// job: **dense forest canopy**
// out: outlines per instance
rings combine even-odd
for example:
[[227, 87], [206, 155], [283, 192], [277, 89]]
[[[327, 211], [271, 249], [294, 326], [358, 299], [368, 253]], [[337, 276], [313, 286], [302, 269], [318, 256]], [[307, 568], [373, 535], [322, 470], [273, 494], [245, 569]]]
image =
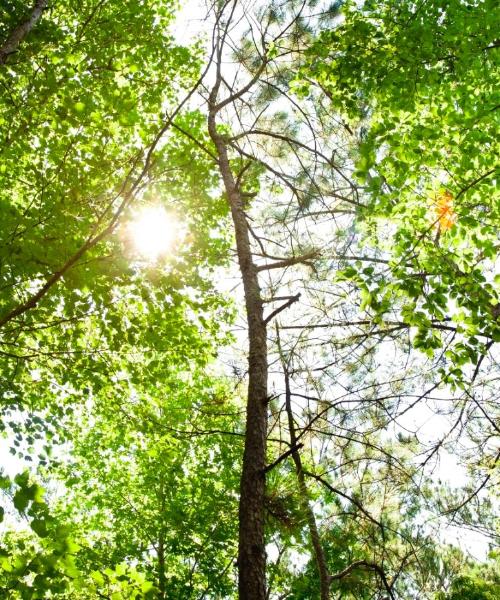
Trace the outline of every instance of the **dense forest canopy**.
[[282, 0], [190, 2], [163, 0], [3, 0], [0, 6], [0, 306], [0, 597], [10, 600], [62, 599], [423, 600], [493, 600], [500, 597], [498, 506], [500, 446], [499, 366], [500, 316], [498, 141], [500, 6], [492, 0]]

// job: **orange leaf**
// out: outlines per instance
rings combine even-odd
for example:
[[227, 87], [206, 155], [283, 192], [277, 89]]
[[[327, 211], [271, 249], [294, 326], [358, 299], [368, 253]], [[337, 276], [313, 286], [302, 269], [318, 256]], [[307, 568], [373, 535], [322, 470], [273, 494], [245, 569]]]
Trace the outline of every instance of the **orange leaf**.
[[453, 207], [453, 196], [449, 191], [445, 190], [437, 193], [434, 202], [435, 213], [440, 229], [444, 231], [451, 229], [456, 222], [457, 216]]

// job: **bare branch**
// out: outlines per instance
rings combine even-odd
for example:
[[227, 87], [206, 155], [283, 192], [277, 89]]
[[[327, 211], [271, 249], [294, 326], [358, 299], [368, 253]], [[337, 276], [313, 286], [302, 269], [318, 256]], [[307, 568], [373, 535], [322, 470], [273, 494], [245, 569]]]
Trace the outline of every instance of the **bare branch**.
[[375, 563], [364, 560], [360, 560], [352, 563], [347, 567], [341, 571], [335, 574], [330, 576], [331, 581], [335, 580], [339, 580], [348, 575], [354, 570], [358, 568], [364, 568], [368, 569], [373, 570], [379, 575], [385, 588], [389, 595], [392, 600], [396, 600], [391, 586], [388, 581], [384, 571], [380, 566]]
[[262, 271], [281, 268], [285, 268], [293, 265], [300, 264], [308, 264], [312, 260], [319, 258], [320, 254], [319, 250], [314, 250], [302, 255], [283, 259], [279, 261], [272, 263], [257, 266], [257, 271]]
[[263, 473], [268, 473], [296, 451], [303, 447], [303, 443], [299, 443], [289, 449], [281, 455], [272, 463], [266, 466]]
[[284, 310], [289, 307], [293, 304], [298, 301], [301, 295], [300, 293], [299, 293], [294, 296], [290, 297], [287, 302], [286, 302], [272, 312], [271, 312], [269, 316], [265, 318], [264, 322], [267, 324], [276, 316]]

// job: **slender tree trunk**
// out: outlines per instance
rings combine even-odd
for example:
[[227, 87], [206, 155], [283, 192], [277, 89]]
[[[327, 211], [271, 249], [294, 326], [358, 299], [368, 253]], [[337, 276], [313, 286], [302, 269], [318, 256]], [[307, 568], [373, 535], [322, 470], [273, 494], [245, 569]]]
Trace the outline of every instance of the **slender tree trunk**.
[[0, 47], [0, 65], [5, 64], [9, 55], [16, 51], [19, 45], [34, 27], [39, 20], [49, 0], [36, 0], [32, 10], [28, 18], [24, 21], [18, 24], [12, 31], [5, 42]]
[[238, 259], [244, 288], [249, 340], [248, 375], [248, 388], [245, 443], [240, 488], [238, 567], [239, 571], [239, 599], [244, 600], [266, 600], [265, 572], [264, 507], [267, 422], [267, 404], [268, 400], [267, 385], [268, 376], [267, 353], [267, 333], [263, 315], [263, 305], [256, 266], [253, 260], [246, 217], [244, 212], [242, 198], [231, 169], [225, 140], [216, 130], [216, 103], [218, 88], [217, 83], [210, 96], [208, 125], [209, 133], [216, 147], [219, 168], [223, 181], [234, 225]]
[[159, 600], [165, 600], [166, 596], [166, 588], [165, 565], [165, 544], [163, 528], [160, 531], [158, 543], [158, 588], [159, 592], [158, 596]]
[[[162, 521], [158, 534], [158, 549], [157, 553], [158, 567], [158, 600], [166, 600], [166, 585], [165, 562], [165, 529]], [[159, 492], [160, 498], [160, 511], [161, 519], [163, 520], [165, 512], [166, 504], [165, 489], [163, 473], [160, 473], [160, 488]]]
[[309, 501], [309, 495], [303, 469], [301, 457], [298, 447], [292, 408], [290, 382], [288, 367], [282, 357], [282, 365], [284, 370], [285, 380], [285, 406], [288, 420], [290, 437], [290, 442], [292, 450], [292, 456], [295, 466], [299, 490], [301, 507], [307, 520], [312, 545], [315, 559], [318, 571], [320, 587], [320, 596], [321, 600], [329, 600], [330, 596], [330, 584], [331, 578], [328, 572], [326, 560], [315, 517]]

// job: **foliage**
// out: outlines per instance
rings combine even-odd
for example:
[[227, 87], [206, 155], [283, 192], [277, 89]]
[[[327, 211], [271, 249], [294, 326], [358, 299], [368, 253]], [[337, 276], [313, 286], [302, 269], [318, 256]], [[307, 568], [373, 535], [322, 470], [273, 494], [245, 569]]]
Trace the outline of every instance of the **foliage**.
[[500, 590], [498, 585], [489, 583], [464, 576], [456, 579], [452, 582], [450, 592], [448, 593], [439, 593], [437, 596], [437, 600], [493, 600], [498, 597]]
[[[259, 557], [278, 552], [268, 563], [268, 597], [313, 598], [322, 594], [317, 544], [324, 553], [330, 593], [347, 598], [386, 597], [488, 600], [498, 595], [498, 578], [442, 547], [434, 535], [434, 521], [445, 518], [488, 529], [496, 505], [490, 496], [498, 460], [493, 390], [498, 374], [487, 356], [500, 334], [500, 298], [494, 274], [500, 216], [495, 171], [499, 8], [492, 0], [323, 2], [215, 3], [210, 11], [216, 49], [206, 56], [202, 43], [183, 48], [174, 37], [176, 3], [157, 0], [52, 2], [0, 68], [0, 211], [0, 426], [13, 459], [30, 468], [12, 479], [0, 477], [6, 524], [0, 532], [0, 591], [6, 598], [80, 600], [235, 598], [238, 546], [246, 532], [238, 521], [238, 480], [249, 430], [264, 450], [247, 491], [267, 480], [263, 503], [246, 514], [265, 514], [265, 543], [257, 547]], [[233, 273], [231, 219], [236, 217], [238, 257], [246, 278], [246, 306], [258, 306], [249, 320], [260, 327], [250, 359], [269, 371], [256, 388], [271, 387], [259, 404], [260, 429], [245, 421], [240, 385], [248, 374], [236, 349], [243, 337], [229, 335], [243, 303], [235, 291], [220, 293], [217, 278]], [[144, 207], [163, 206], [182, 229], [171, 254], [149, 262], [134, 246], [130, 226]], [[450, 417], [450, 427], [430, 444], [402, 418], [415, 408], [427, 418], [432, 393], [440, 384], [437, 415]], [[463, 487], [431, 482], [428, 476], [443, 449], [456, 453], [476, 481]], [[8, 0], [0, 10], [0, 44], [29, 12], [24, 2]]]
[[[158, 585], [158, 573], [138, 546], [151, 532], [143, 526], [147, 519], [170, 535], [166, 551], [174, 544], [179, 552], [178, 567], [190, 571], [186, 530], [174, 532], [175, 518], [191, 503], [191, 518], [197, 516], [214, 509], [209, 497], [202, 502], [199, 484], [192, 483], [182, 465], [192, 446], [186, 436], [182, 444], [163, 432], [156, 439], [150, 420], [159, 419], [159, 427], [176, 427], [180, 414], [188, 414], [212, 384], [202, 373], [226, 335], [221, 325], [232, 317], [226, 301], [215, 292], [207, 275], [224, 262], [229, 242], [223, 223], [227, 210], [216, 189], [212, 166], [196, 146], [182, 135], [164, 135], [162, 151], [152, 155], [160, 133], [166, 134], [165, 117], [198, 76], [198, 51], [176, 45], [170, 33], [174, 5], [153, 1], [116, 3], [88, 2], [53, 5], [0, 70], [1, 84], [10, 91], [0, 102], [0, 130], [3, 137], [0, 204], [4, 207], [0, 228], [2, 423], [14, 457], [38, 465], [50, 489], [66, 461], [60, 458], [72, 450], [74, 463], [88, 479], [76, 482], [69, 473], [61, 485], [69, 488], [66, 502], [51, 501], [56, 517], [49, 517], [45, 503], [29, 508], [34, 535], [6, 532], [1, 537], [12, 551], [13, 570], [6, 561], [5, 586], [16, 598], [68, 594], [78, 598], [99, 593], [111, 598], [136, 598], [158, 593], [158, 588], [133, 566], [141, 559]], [[183, 220], [183, 244], [174, 257], [147, 264], [135, 251], [126, 226], [140, 208], [160, 201]], [[144, 491], [150, 489], [150, 504], [155, 501], [160, 470], [176, 503], [168, 514], [152, 511]], [[232, 473], [233, 459], [222, 441], [220, 455], [211, 446], [199, 459], [206, 477], [217, 470], [221, 460]], [[132, 422], [117, 421], [121, 393], [145, 399]], [[144, 512], [139, 521], [123, 513], [121, 494], [130, 488]], [[38, 487], [16, 477], [27, 485], [13, 496], [14, 506], [24, 512]], [[185, 111], [176, 123], [201, 139], [199, 113]], [[159, 381], [179, 399], [174, 420], [166, 418]], [[25, 14], [21, 2], [10, 5], [2, 37]], [[64, 521], [73, 523], [80, 547], [66, 541]], [[129, 475], [119, 463], [127, 446], [134, 469]], [[189, 374], [199, 373], [199, 388], [186, 396]], [[92, 489], [93, 468], [102, 468], [100, 489]], [[213, 574], [224, 554], [211, 563], [208, 552], [204, 568]], [[92, 527], [101, 527], [101, 535], [93, 548]], [[208, 584], [227, 585], [217, 574]], [[79, 485], [91, 487], [84, 496], [78, 495]], [[103, 427], [91, 433], [97, 418]], [[100, 505], [103, 513], [96, 516], [92, 509]], [[230, 533], [218, 534], [223, 545]], [[232, 521], [219, 520], [222, 525], [232, 528]], [[83, 422], [90, 431], [79, 434]], [[184, 551], [178, 540], [185, 535]], [[172, 447], [179, 449], [176, 463]], [[191, 541], [191, 555], [198, 542]], [[26, 583], [18, 575], [26, 572]]]
[[[491, 273], [497, 250], [498, 203], [495, 162], [498, 149], [495, 108], [498, 104], [498, 45], [496, 37], [500, 15], [497, 3], [488, 1], [472, 2], [453, 1], [445, 2], [364, 2], [360, 10], [355, 3], [346, 3], [344, 10], [345, 21], [334, 29], [323, 32], [311, 49], [305, 74], [315, 80], [352, 127], [359, 127], [357, 174], [370, 196], [360, 212], [358, 230], [368, 244], [379, 248], [388, 259], [389, 271], [360, 265], [345, 272], [345, 276], [353, 278], [361, 289], [362, 307], [380, 322], [395, 305], [403, 322], [415, 329], [413, 346], [431, 354], [446, 343], [447, 332], [456, 331], [455, 342], [446, 351], [452, 365], [446, 375], [447, 381], [460, 381], [464, 364], [476, 362], [500, 336], [498, 318], [499, 294]], [[307, 93], [308, 85], [297, 88]]]
[[447, 592], [438, 592], [436, 595], [436, 600], [494, 600], [500, 593], [500, 580], [498, 574], [498, 553], [491, 552], [487, 563], [480, 565], [476, 564], [468, 565], [460, 574], [453, 578]]
[[[60, 482], [67, 490], [59, 503], [61, 513], [78, 522], [78, 529], [87, 541], [87, 547], [80, 552], [78, 558], [82, 571], [91, 572], [95, 564], [110, 568], [117, 564], [133, 564], [168, 597], [196, 598], [205, 590], [223, 597], [231, 590], [236, 517], [235, 510], [235, 493], [241, 448], [237, 436], [231, 435], [238, 417], [237, 405], [231, 404], [228, 387], [198, 371], [177, 374], [173, 369], [155, 390], [125, 382], [120, 399], [115, 398], [116, 386], [100, 393], [90, 409], [81, 411], [70, 425], [72, 445], [71, 458], [59, 471]], [[95, 422], [99, 423], [98, 430], [90, 426]]]
[[0, 588], [4, 597], [28, 599], [45, 597], [47, 591], [55, 595], [63, 593], [72, 585], [72, 580], [80, 575], [73, 558], [80, 547], [73, 541], [71, 528], [61, 523], [50, 511], [45, 501], [43, 488], [31, 481], [28, 472], [22, 472], [11, 482], [8, 477], [2, 476], [1, 481], [2, 491], [12, 496], [13, 506], [18, 513], [28, 519], [31, 532], [12, 530], [3, 535], [0, 548]]

